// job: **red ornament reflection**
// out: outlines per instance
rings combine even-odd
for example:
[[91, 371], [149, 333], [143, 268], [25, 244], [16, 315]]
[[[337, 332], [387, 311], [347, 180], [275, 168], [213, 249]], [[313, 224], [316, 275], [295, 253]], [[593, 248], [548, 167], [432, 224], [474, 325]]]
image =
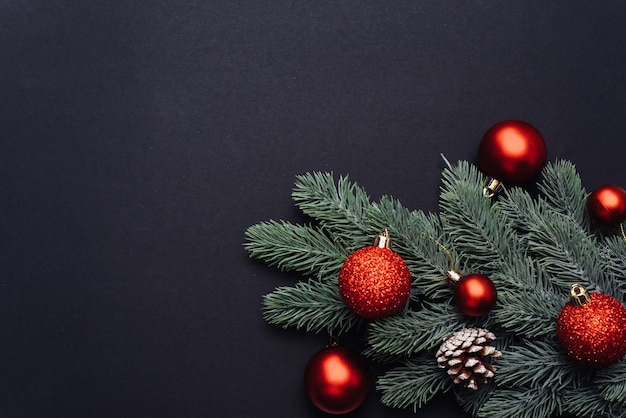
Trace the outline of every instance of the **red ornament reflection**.
[[605, 226], [617, 226], [626, 220], [626, 190], [616, 185], [605, 185], [592, 192], [587, 201], [587, 208], [590, 216], [599, 223]]
[[314, 405], [323, 411], [332, 414], [344, 414], [352, 411], [362, 404], [366, 397], [371, 383], [369, 373], [362, 358], [343, 347], [333, 344], [315, 354], [310, 360], [307, 365], [304, 378], [307, 395]]
[[454, 295], [455, 303], [459, 310], [470, 316], [480, 316], [485, 315], [490, 312], [497, 302], [497, 293], [496, 288], [492, 281], [486, 276], [479, 274], [470, 274], [460, 278], [455, 284]]
[[545, 164], [547, 156], [547, 151], [544, 139], [539, 131], [529, 123], [517, 120], [507, 120], [498, 123], [491, 127], [484, 135], [479, 146], [479, 163], [483, 172], [487, 175], [500, 181], [512, 185], [519, 185], [531, 180], [539, 173]]

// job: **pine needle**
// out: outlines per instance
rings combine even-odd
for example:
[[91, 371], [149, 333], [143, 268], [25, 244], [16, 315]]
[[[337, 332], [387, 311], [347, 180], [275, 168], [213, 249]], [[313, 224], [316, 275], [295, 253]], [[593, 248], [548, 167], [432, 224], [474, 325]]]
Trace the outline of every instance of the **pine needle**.
[[587, 230], [590, 221], [586, 207], [586, 199], [588, 194], [582, 184], [582, 182], [574, 166], [570, 161], [560, 160], [553, 163], [547, 163], [542, 172], [543, 179], [538, 183], [538, 188], [546, 198], [548, 203], [553, 209], [569, 218], [575, 223]]
[[596, 376], [595, 381], [596, 384], [603, 388], [602, 391], [602, 398], [608, 401], [620, 403], [622, 404], [626, 403], [626, 381], [623, 376], [626, 376], [626, 361], [622, 361], [612, 366], [599, 370]]
[[270, 324], [280, 325], [285, 328], [292, 327], [310, 332], [316, 332], [325, 331], [332, 335], [338, 335], [355, 327], [361, 320], [347, 309], [338, 292], [336, 284], [323, 283], [315, 281], [301, 282], [292, 287], [280, 287], [263, 298], [263, 317]]
[[287, 271], [297, 271], [305, 275], [313, 275], [319, 278], [335, 277], [348, 254], [347, 250], [321, 232], [309, 226], [296, 225], [285, 222], [268, 221], [249, 227], [246, 232], [247, 241], [244, 245], [250, 256], [264, 261], [268, 264]]
[[317, 220], [321, 226], [332, 234], [333, 238], [352, 250], [367, 245], [371, 245], [374, 236], [380, 231], [370, 225], [367, 215], [367, 210], [370, 204], [370, 200], [365, 190], [353, 182], [349, 182], [348, 176], [340, 177], [336, 184], [331, 173], [321, 173], [318, 172], [297, 176], [292, 198], [296, 204], [304, 213]]
[[367, 341], [374, 353], [382, 353], [389, 356], [404, 355], [409, 356], [422, 351], [438, 347], [445, 338], [464, 326], [466, 318], [457, 311], [450, 308], [446, 305], [435, 304], [437, 305], [424, 304], [423, 309], [416, 311], [409, 311], [368, 324]]
[[529, 386], [530, 388], [543, 389], [549, 388], [556, 389], [563, 389], [569, 386], [578, 386], [582, 383], [589, 380], [589, 371], [576, 365], [561, 352], [556, 341], [552, 339], [548, 341], [536, 341], [528, 340], [523, 344], [509, 346], [506, 352], [506, 361], [499, 362], [497, 384], [503, 386], [518, 386], [520, 382], [524, 382], [524, 386]]
[[403, 408], [412, 407], [415, 412], [439, 393], [444, 393], [450, 390], [452, 382], [448, 377], [445, 372], [438, 368], [432, 357], [428, 356], [420, 356], [419, 358], [407, 361], [404, 366], [398, 367], [389, 371], [377, 380], [377, 389], [381, 391], [381, 402], [386, 405], [397, 408]]
[[509, 389], [503, 388], [493, 392], [493, 394], [481, 408], [478, 413], [478, 417], [491, 418], [526, 418], [549, 417], [556, 413], [561, 413], [563, 401], [559, 393], [549, 388], [536, 388], [532, 389], [520, 387]]

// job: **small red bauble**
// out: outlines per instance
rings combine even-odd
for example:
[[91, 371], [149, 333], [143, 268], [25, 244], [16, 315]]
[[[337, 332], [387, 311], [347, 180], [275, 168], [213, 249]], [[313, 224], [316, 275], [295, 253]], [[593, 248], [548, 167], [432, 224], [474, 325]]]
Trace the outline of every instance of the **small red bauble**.
[[587, 206], [588, 212], [592, 219], [605, 226], [617, 226], [626, 220], [626, 190], [618, 186], [612, 185], [605, 185], [593, 191], [587, 199]]
[[562, 348], [567, 355], [580, 364], [596, 368], [605, 367], [618, 362], [626, 353], [626, 308], [619, 301], [605, 294], [594, 292], [587, 293], [583, 287], [577, 284], [572, 286], [571, 299], [562, 309], [557, 319], [556, 328], [557, 338]]
[[347, 349], [336, 344], [333, 344], [316, 353], [309, 361], [304, 372], [304, 382], [307, 394], [314, 405], [326, 413], [335, 414], [344, 414], [352, 411], [362, 404], [366, 397], [370, 386], [371, 380], [367, 367], [361, 357]]
[[490, 312], [497, 302], [497, 290], [490, 278], [484, 275], [474, 273], [460, 277], [456, 272], [448, 272], [449, 277], [451, 278], [455, 286], [454, 291], [454, 300], [457, 307], [460, 311], [467, 315], [476, 317], [485, 315]]
[[526, 122], [518, 120], [506, 120], [498, 123], [491, 127], [484, 135], [479, 146], [479, 163], [483, 172], [487, 175], [500, 181], [513, 185], [520, 185], [533, 179], [542, 169], [546, 162], [547, 154], [545, 142], [540, 132], [533, 126]]
[[409, 269], [403, 259], [396, 253], [389, 248], [389, 235], [385, 230], [378, 238], [377, 245], [364, 247], [350, 254], [341, 268], [338, 281], [339, 291], [346, 306], [357, 314], [365, 318], [372, 319], [387, 317], [396, 313], [403, 307], [409, 298], [411, 287], [411, 278]]

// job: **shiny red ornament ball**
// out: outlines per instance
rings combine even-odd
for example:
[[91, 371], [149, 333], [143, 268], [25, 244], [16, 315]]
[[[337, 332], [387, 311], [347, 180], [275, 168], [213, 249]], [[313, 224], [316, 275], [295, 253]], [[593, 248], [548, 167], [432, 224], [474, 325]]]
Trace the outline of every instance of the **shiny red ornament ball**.
[[617, 226], [626, 220], [626, 190], [618, 186], [610, 184], [600, 187], [592, 192], [587, 199], [587, 207], [590, 217], [599, 223], [605, 226]]
[[626, 308], [617, 300], [603, 293], [591, 292], [587, 295], [590, 300], [581, 305], [572, 300], [563, 307], [557, 319], [556, 330], [558, 342], [568, 356], [580, 364], [594, 368], [602, 368], [618, 362], [626, 353]]
[[542, 169], [545, 164], [547, 156], [546, 144], [540, 132], [533, 126], [526, 122], [518, 120], [506, 120], [493, 125], [484, 135], [479, 146], [479, 163], [482, 170], [485, 174], [507, 184], [518, 185], [525, 183], [533, 179]]
[[331, 414], [343, 414], [353, 411], [362, 404], [366, 397], [371, 383], [370, 374], [364, 361], [360, 356], [345, 348], [336, 344], [333, 344], [316, 353], [309, 361], [304, 372], [304, 382], [307, 394], [312, 403], [324, 412]]
[[403, 259], [391, 249], [374, 246], [367, 246], [355, 251], [347, 257], [339, 273], [339, 290], [343, 300], [347, 307], [360, 316], [370, 319], [377, 319], [390, 316], [398, 312], [405, 304], [409, 298], [411, 287], [411, 278], [409, 269]]
[[476, 317], [485, 315], [490, 312], [495, 305], [497, 300], [497, 291], [495, 286], [489, 277], [479, 274], [469, 274], [462, 277], [455, 282], [454, 295], [454, 300], [456, 305], [459, 310], [467, 315]]

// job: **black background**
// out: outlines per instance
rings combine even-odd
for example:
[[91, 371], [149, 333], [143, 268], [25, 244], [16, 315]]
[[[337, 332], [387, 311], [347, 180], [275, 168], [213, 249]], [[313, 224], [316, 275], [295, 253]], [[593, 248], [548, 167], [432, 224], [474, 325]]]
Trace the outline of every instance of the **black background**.
[[[0, 416], [10, 417], [323, 417], [307, 400], [302, 387], [302, 372], [309, 357], [327, 343], [327, 337], [269, 326], [261, 320], [261, 295], [299, 279], [249, 259], [242, 246], [246, 227], [268, 218], [302, 222], [289, 197], [295, 175], [316, 170], [350, 175], [376, 199], [390, 193], [409, 208], [436, 211], [443, 159], [476, 161], [477, 145], [485, 129], [502, 118], [529, 120], [545, 134], [550, 160], [569, 159], [577, 165], [588, 191], [605, 183], [625, 184], [624, 145], [626, 126], [626, 5], [622, 2], [580, 1], [263, 1], [6, 1], [0, 1], [0, 208]], [[414, 415], [419, 417], [468, 416], [445, 395]], [[353, 417], [413, 416], [413, 411], [395, 411], [382, 406], [375, 391]]]

